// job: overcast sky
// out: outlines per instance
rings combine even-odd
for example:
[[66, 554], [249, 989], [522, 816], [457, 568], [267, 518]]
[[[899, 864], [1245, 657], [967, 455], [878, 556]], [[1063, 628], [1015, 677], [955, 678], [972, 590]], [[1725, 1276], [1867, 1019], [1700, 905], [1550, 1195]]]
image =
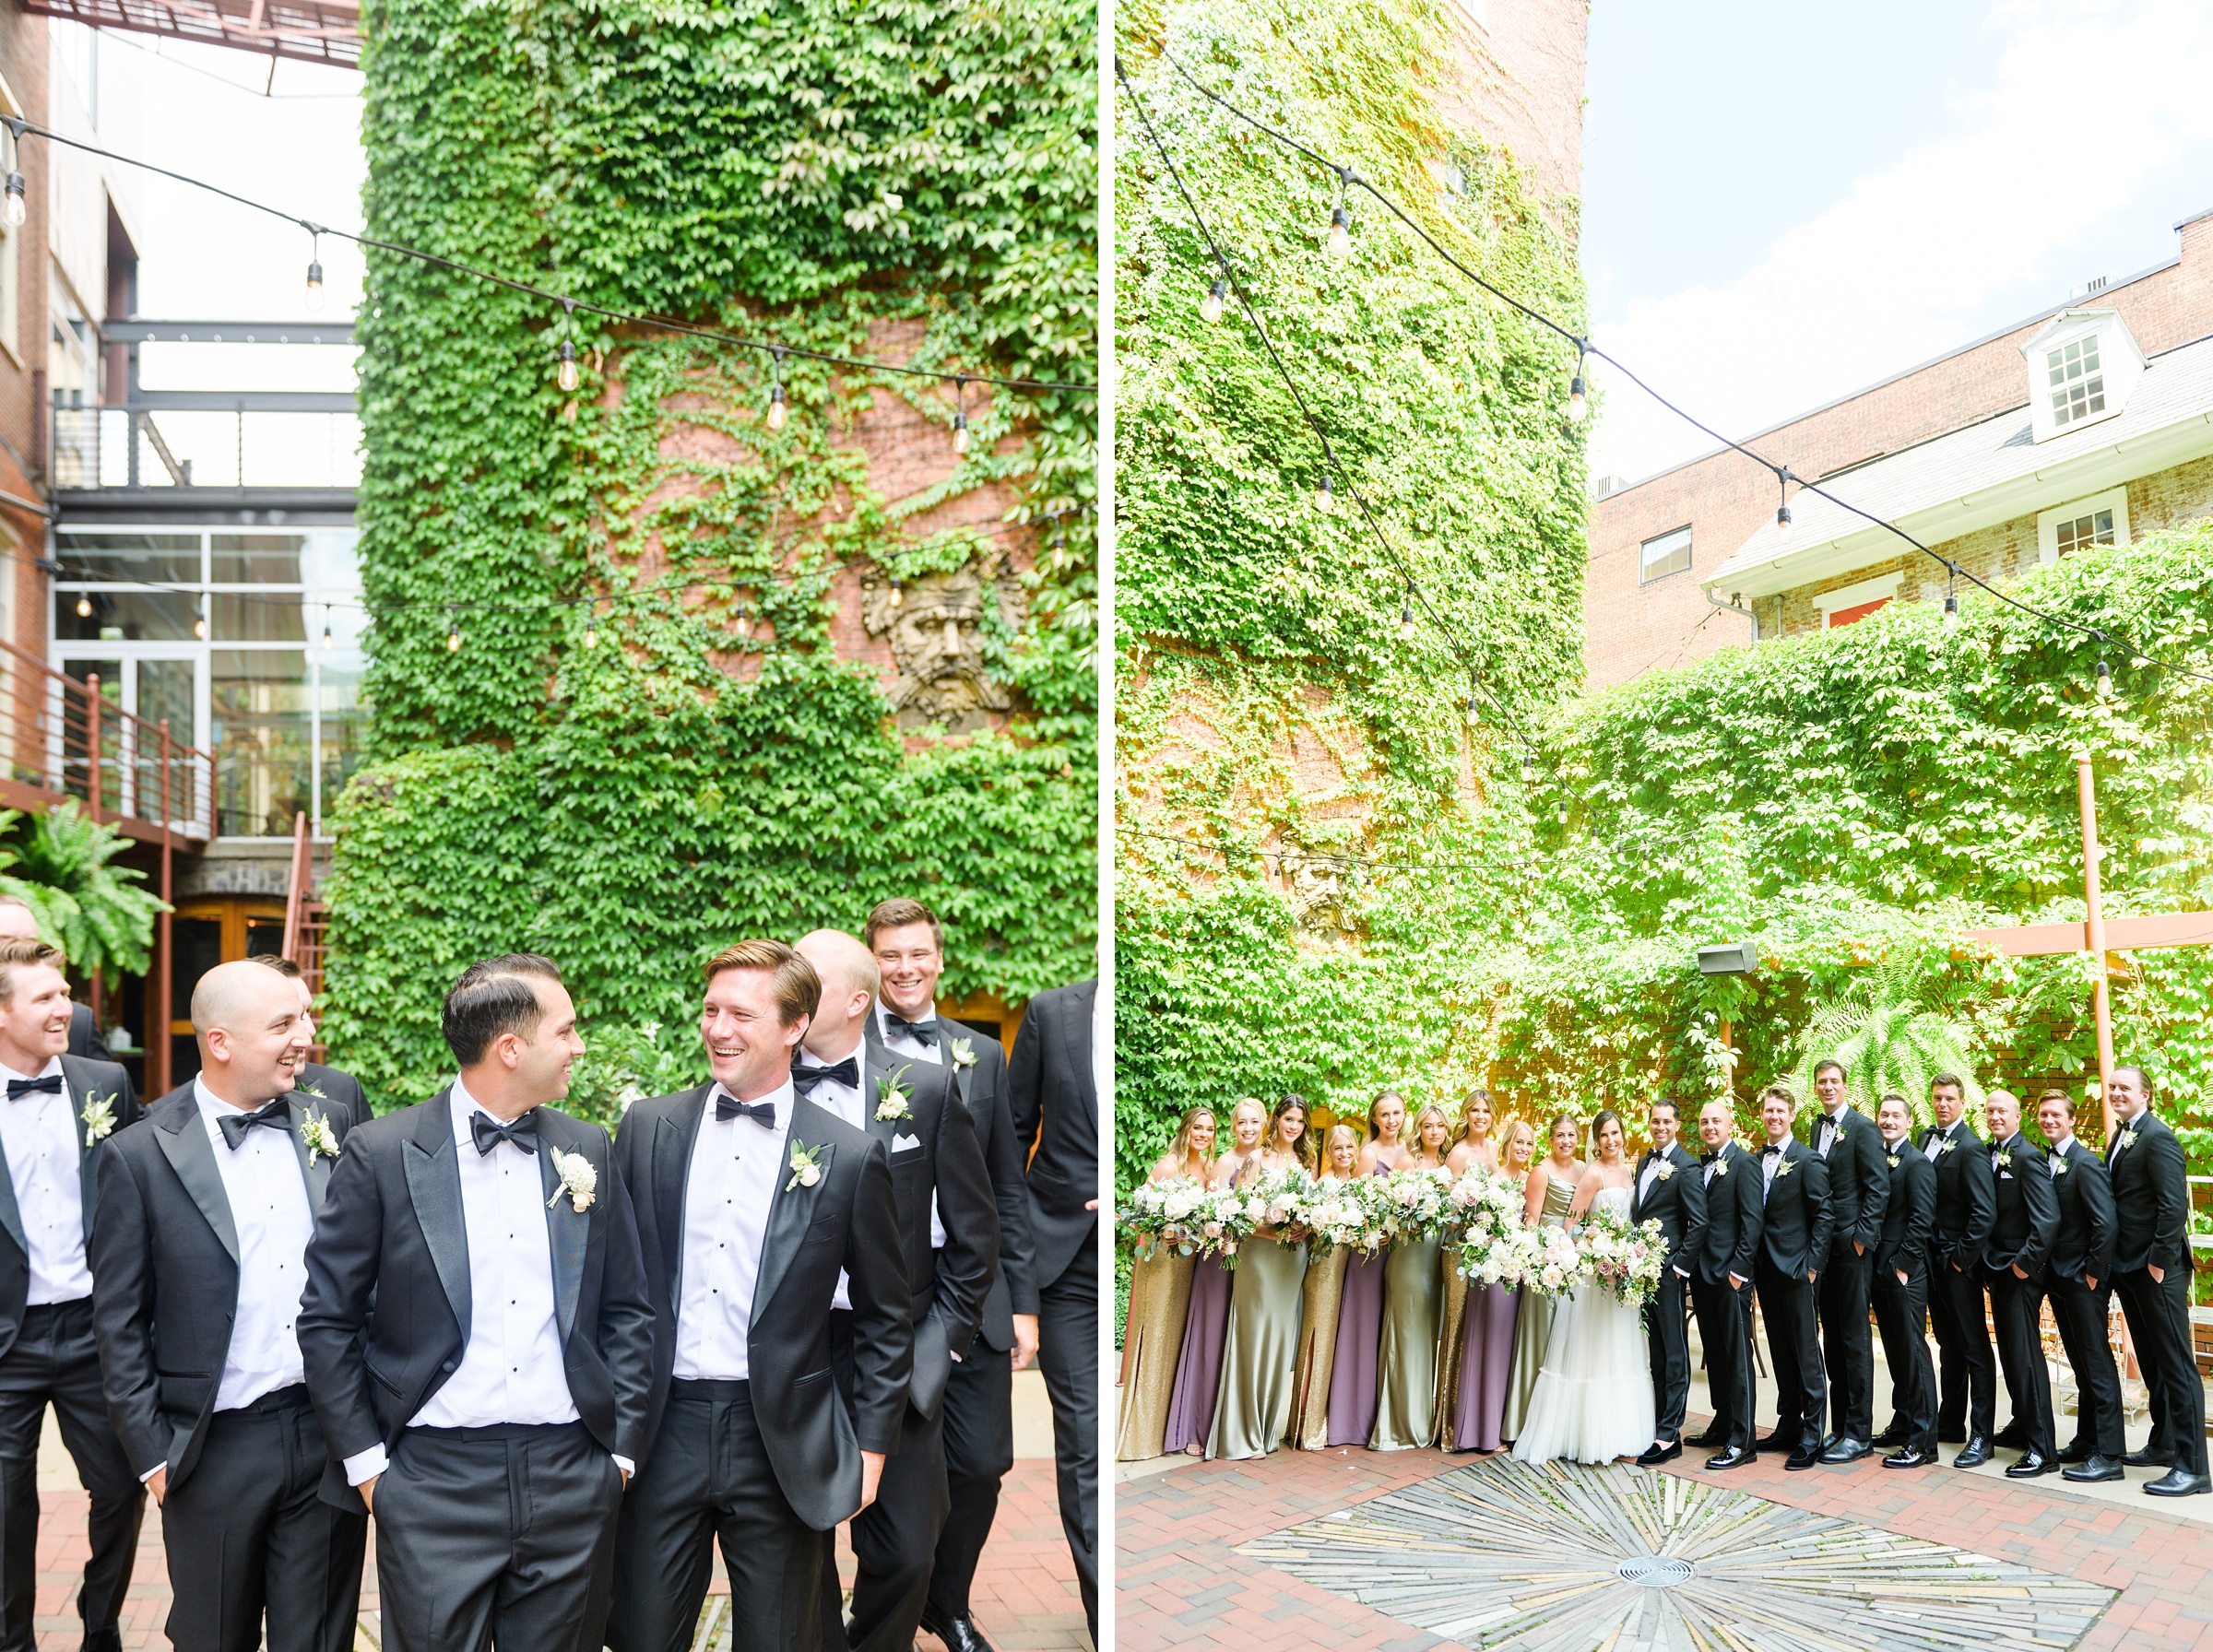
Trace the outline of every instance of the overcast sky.
[[[1879, 0], [1775, 6], [1769, 0], [1597, 0], [1591, 9], [1582, 243], [1594, 338], [1708, 422], [1736, 434], [1772, 424], [2057, 304], [2089, 277], [2128, 275], [2173, 255], [2175, 221], [2213, 206], [2213, 9], [2202, 0]], [[1713, 446], [1626, 384], [1608, 385], [1603, 363], [1592, 376], [1607, 399], [1591, 442], [1592, 472], [1638, 479]]]

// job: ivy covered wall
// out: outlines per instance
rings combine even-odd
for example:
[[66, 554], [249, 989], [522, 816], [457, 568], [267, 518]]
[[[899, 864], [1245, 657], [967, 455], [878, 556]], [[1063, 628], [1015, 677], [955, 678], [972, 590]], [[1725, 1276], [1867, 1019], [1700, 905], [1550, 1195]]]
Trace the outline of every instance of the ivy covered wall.
[[[690, 1020], [697, 961], [739, 934], [857, 926], [875, 899], [914, 892], [949, 921], [948, 994], [1021, 997], [1092, 971], [1095, 398], [1087, 392], [968, 391], [969, 454], [952, 457], [953, 385], [785, 359], [789, 421], [766, 427], [770, 364], [758, 351], [613, 325], [418, 261], [373, 254], [360, 331], [366, 462], [361, 501], [374, 760], [337, 809], [326, 1036], [385, 1103], [419, 1097], [444, 1068], [435, 1009], [455, 971], [475, 955], [528, 946], [564, 962], [594, 1037], [642, 1072], [688, 1075], [688, 1044], [656, 1056], [656, 1030]], [[1074, 0], [959, 8], [795, 0], [732, 6], [666, 3], [449, 6], [373, 0], [364, 14], [370, 232], [589, 301], [856, 358], [1079, 384], [1096, 381], [1095, 8]], [[1009, 706], [977, 729], [894, 720], [853, 608], [860, 587], [965, 567], [1001, 600], [984, 603], [980, 656]], [[554, 382], [564, 336], [584, 367], [573, 396]]]

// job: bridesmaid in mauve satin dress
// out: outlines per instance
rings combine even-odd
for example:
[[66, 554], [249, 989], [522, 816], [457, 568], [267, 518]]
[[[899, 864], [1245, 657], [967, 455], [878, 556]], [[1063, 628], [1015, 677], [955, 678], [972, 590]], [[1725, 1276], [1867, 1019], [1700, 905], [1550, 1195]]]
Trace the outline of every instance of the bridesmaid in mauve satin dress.
[[[1565, 1227], [1575, 1192], [1588, 1166], [1575, 1155], [1581, 1139], [1581, 1128], [1573, 1117], [1564, 1113], [1554, 1119], [1549, 1133], [1552, 1153], [1529, 1174], [1523, 1221], [1532, 1226]], [[1516, 1329], [1506, 1405], [1501, 1425], [1502, 1438], [1510, 1441], [1519, 1438], [1544, 1358], [1557, 1305], [1554, 1298], [1525, 1291]]]
[[[1437, 1362], [1442, 1293], [1441, 1243], [1437, 1233], [1402, 1240], [1392, 1247], [1385, 1276], [1385, 1307], [1381, 1328], [1378, 1382], [1378, 1412], [1369, 1442], [1370, 1450], [1385, 1451], [1434, 1446], [1438, 1438]], [[1414, 1120], [1419, 1150], [1403, 1168], [1442, 1169], [1451, 1123], [1441, 1109], [1426, 1105]]]
[[[1450, 1449], [1453, 1439], [1452, 1421], [1457, 1414], [1462, 1351], [1468, 1328], [1465, 1319], [1469, 1285], [1459, 1270], [1457, 1251], [1449, 1247], [1441, 1253], [1443, 1304], [1438, 1360], [1438, 1412], [1444, 1443]], [[1477, 1086], [1464, 1099], [1461, 1130], [1445, 1161], [1456, 1183], [1473, 1167], [1496, 1172], [1497, 1153], [1488, 1138], [1492, 1124], [1492, 1100], [1488, 1090]]]
[[[1520, 1293], [1501, 1283], [1472, 1289], [1455, 1409], [1446, 1444], [1453, 1449], [1492, 1452], [1503, 1448], [1502, 1426], [1516, 1335]], [[1534, 1151], [1534, 1131], [1524, 1122], [1515, 1121], [1508, 1132], [1502, 1174], [1524, 1184]]]
[[[1345, 1270], [1331, 1382], [1327, 1446], [1367, 1445], [1377, 1410], [1377, 1375], [1387, 1255], [1352, 1256]], [[1399, 1168], [1410, 1156], [1400, 1138], [1406, 1123], [1405, 1102], [1396, 1092], [1379, 1092], [1369, 1109], [1370, 1139], [1360, 1150], [1359, 1166], [1362, 1174], [1381, 1174]]]
[[[1143, 1460], [1164, 1455], [1166, 1423], [1195, 1270], [1195, 1257], [1179, 1253], [1177, 1245], [1163, 1240], [1152, 1256], [1138, 1258], [1133, 1267], [1123, 1348], [1121, 1408], [1116, 1455], [1119, 1461]], [[1151, 1182], [1188, 1181], [1203, 1185], [1210, 1174], [1217, 1127], [1213, 1111], [1201, 1105], [1186, 1111], [1168, 1151], [1148, 1175]]]
[[[1201, 1455], [1212, 1426], [1235, 1271], [1224, 1267], [1218, 1255], [1209, 1254], [1196, 1268], [1164, 1442], [1165, 1451]], [[1264, 1106], [1256, 1100], [1238, 1103], [1232, 1115], [1233, 1145], [1216, 1162], [1209, 1177], [1212, 1185], [1224, 1186], [1246, 1159], [1258, 1150], [1267, 1117]]]
[[[1307, 1254], [1302, 1231], [1257, 1230], [1240, 1247], [1237, 1286], [1233, 1293], [1225, 1333], [1219, 1391], [1205, 1455], [1211, 1458], [1245, 1459], [1267, 1456], [1289, 1436], [1294, 1403], [1294, 1384]], [[1305, 1129], [1308, 1112], [1302, 1096], [1286, 1093], [1269, 1116], [1261, 1148], [1234, 1173], [1234, 1186], [1248, 1186], [1287, 1171], [1307, 1171]]]
[[[1298, 1449], [1320, 1450], [1326, 1446], [1328, 1408], [1343, 1286], [1346, 1272], [1347, 1246], [1340, 1245], [1320, 1255], [1310, 1255], [1304, 1284], [1299, 1350], [1295, 1379], [1292, 1445]], [[1331, 1127], [1327, 1136], [1327, 1162], [1320, 1181], [1324, 1185], [1350, 1181], [1358, 1174], [1359, 1134], [1354, 1127], [1342, 1124]]]

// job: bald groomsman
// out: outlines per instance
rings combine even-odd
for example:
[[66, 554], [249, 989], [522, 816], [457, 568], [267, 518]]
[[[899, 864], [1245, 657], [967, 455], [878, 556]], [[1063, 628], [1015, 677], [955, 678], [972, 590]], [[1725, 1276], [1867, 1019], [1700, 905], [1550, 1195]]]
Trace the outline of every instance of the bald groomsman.
[[1991, 1133], [1990, 1162], [1994, 1178], [1994, 1216], [1982, 1260], [1992, 1300], [2001, 1361], [2012, 1411], [2012, 1438], [2023, 1454], [2006, 1472], [2012, 1478], [2030, 1478], [2057, 1469], [2053, 1408], [2041, 1337], [2044, 1269], [2058, 1223], [2057, 1202], [2044, 1155], [2020, 1129], [2020, 1102], [2007, 1091], [1995, 1090], [1985, 1100], [1985, 1118]]
[[2209, 1492], [2203, 1384], [2195, 1362], [2190, 1318], [2189, 1204], [2185, 1156], [2172, 1128], [2151, 1110], [2152, 1086], [2142, 1068], [2115, 1068], [2110, 1090], [2116, 1131], [2107, 1151], [2120, 1236], [2113, 1266], [2124, 1313], [2145, 1372], [2154, 1420], [2146, 1451], [2129, 1456], [2127, 1463], [2167, 1467], [2168, 1472], [2144, 1487], [2148, 1494], [2168, 1496], [2204, 1494]]
[[[296, 1089], [303, 1095], [330, 1102], [347, 1109], [357, 1122], [373, 1115], [358, 1078], [339, 1069], [303, 1060], [298, 1066]], [[247, 962], [276, 973], [291, 982], [299, 999], [303, 1028], [310, 1046], [316, 1041], [313, 997], [299, 963], [274, 954], [252, 954]]]
[[1929, 1466], [1938, 1460], [1936, 1376], [1927, 1346], [1926, 1316], [1930, 1273], [1930, 1245], [1935, 1225], [1935, 1173], [1927, 1157], [1910, 1143], [1911, 1112], [1902, 1095], [1883, 1097], [1876, 1122], [1887, 1149], [1885, 1162], [1889, 1179], [1881, 1234], [1876, 1249], [1872, 1297], [1891, 1379], [1892, 1420], [1875, 1444], [1889, 1452], [1883, 1459], [1884, 1468], [1907, 1469]]
[[1931, 1319], [1940, 1352], [1939, 1440], [1965, 1444], [1954, 1465], [1970, 1469], [1990, 1461], [1994, 1430], [1995, 1365], [1985, 1321], [1980, 1261], [1995, 1217], [1995, 1185], [1986, 1144], [1965, 1119], [1965, 1085], [1958, 1076], [1945, 1072], [1931, 1081], [1931, 1103], [1936, 1122], [1923, 1136], [1923, 1150], [1935, 1169], [1935, 1231], [1931, 1251]]
[[199, 980], [191, 1003], [202, 1071], [112, 1140], [101, 1171], [101, 1220], [93, 1244], [100, 1345], [109, 1402], [133, 1465], [160, 1502], [173, 1599], [165, 1631], [178, 1652], [253, 1652], [265, 1642], [280, 1652], [344, 1652], [354, 1644], [367, 1520], [320, 1497], [327, 1453], [309, 1397], [295, 1327], [314, 1215], [355, 1115], [349, 1103], [303, 1095], [296, 1086], [313, 1031], [292, 981], [243, 960], [219, 965]]
[[2111, 1182], [2104, 1162], [2075, 1138], [2075, 1102], [2064, 1090], [2053, 1089], [2039, 1099], [2039, 1126], [2051, 1146], [2047, 1158], [2059, 1215], [2046, 1272], [2046, 1285], [2064, 1349], [2077, 1387], [2077, 1422], [2074, 1442], [2058, 1455], [2064, 1479], [2082, 1482], [2117, 1481], [2125, 1478], [2122, 1459], [2125, 1452], [2121, 1387], [2111, 1348], [2109, 1329], [2112, 1264], [2118, 1232]]

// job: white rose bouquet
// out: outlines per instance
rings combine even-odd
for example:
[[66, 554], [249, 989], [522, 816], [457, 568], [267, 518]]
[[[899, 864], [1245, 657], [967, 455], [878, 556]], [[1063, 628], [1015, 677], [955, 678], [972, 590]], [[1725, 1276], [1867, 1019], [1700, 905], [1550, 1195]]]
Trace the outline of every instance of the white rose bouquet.
[[1509, 1179], [1474, 1166], [1452, 1186], [1453, 1226], [1447, 1241], [1455, 1246], [1459, 1272], [1473, 1286], [1519, 1282], [1508, 1277], [1516, 1265], [1515, 1257], [1521, 1235], [1528, 1233], [1521, 1221], [1523, 1192]]
[[1310, 1226], [1307, 1215], [1320, 1190], [1317, 1182], [1303, 1169], [1295, 1165], [1280, 1171], [1265, 1172], [1245, 1184], [1239, 1190], [1245, 1197], [1249, 1214], [1257, 1202], [1260, 1210], [1253, 1220], [1256, 1227], [1264, 1226], [1282, 1235], [1288, 1230], [1303, 1230]]
[[1586, 1260], [1591, 1279], [1622, 1302], [1640, 1304], [1655, 1293], [1663, 1275], [1668, 1247], [1656, 1219], [1632, 1224], [1627, 1215], [1599, 1205], [1585, 1212], [1576, 1236], [1577, 1247]]
[[1528, 1239], [1515, 1242], [1521, 1287], [1539, 1294], [1558, 1297], [1568, 1296], [1590, 1280], [1590, 1263], [1570, 1234], [1561, 1228], [1524, 1228]]
[[1333, 1181], [1316, 1185], [1305, 1210], [1305, 1221], [1320, 1251], [1341, 1245], [1372, 1251], [1368, 1239], [1368, 1214], [1361, 1181]]
[[1389, 1223], [1391, 1242], [1413, 1241], [1443, 1234], [1457, 1221], [1450, 1173], [1440, 1168], [1405, 1168], [1368, 1180], [1377, 1186], [1377, 1203]]

